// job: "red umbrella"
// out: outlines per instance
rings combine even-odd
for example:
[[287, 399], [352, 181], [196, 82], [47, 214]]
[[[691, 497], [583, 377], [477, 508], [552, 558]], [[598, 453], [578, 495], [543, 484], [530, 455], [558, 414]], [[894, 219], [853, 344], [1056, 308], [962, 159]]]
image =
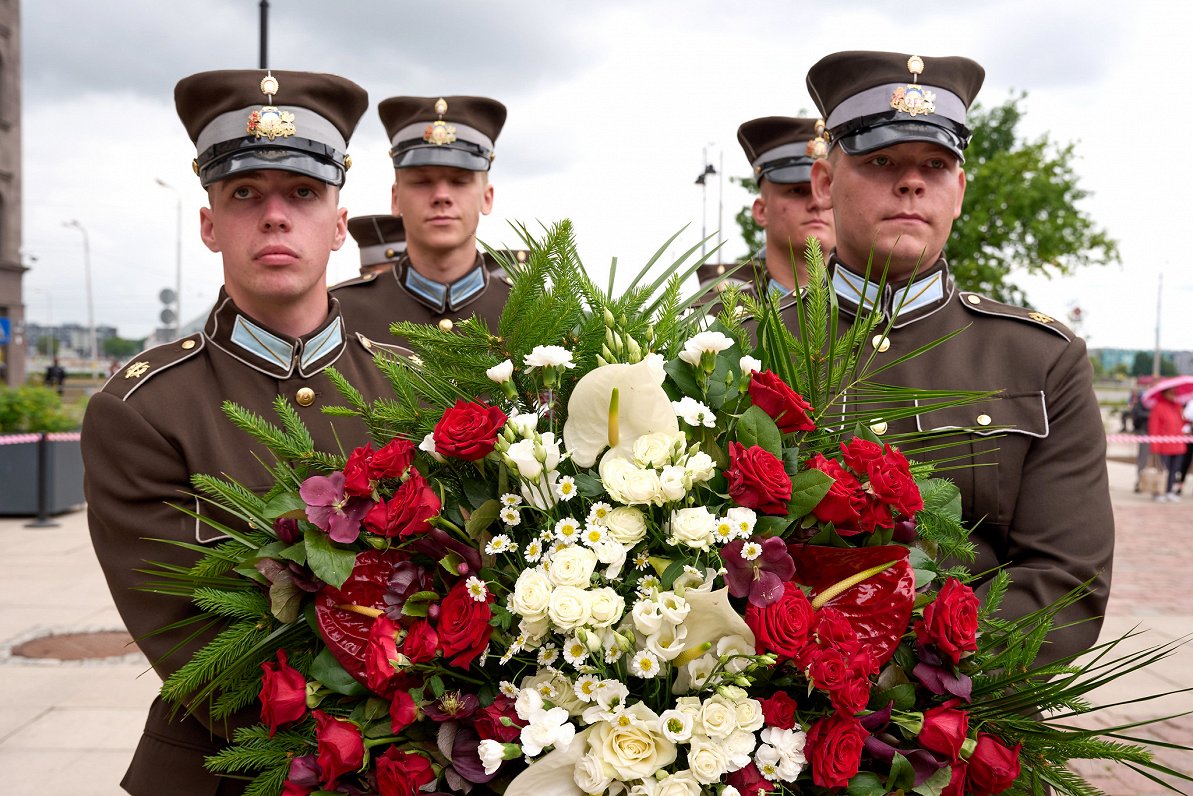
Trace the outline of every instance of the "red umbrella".
[[1193, 375], [1186, 374], [1163, 379], [1150, 386], [1141, 396], [1141, 400], [1146, 407], [1151, 408], [1155, 405], [1158, 396], [1171, 389], [1173, 393], [1173, 400], [1179, 403], [1186, 403], [1193, 399]]

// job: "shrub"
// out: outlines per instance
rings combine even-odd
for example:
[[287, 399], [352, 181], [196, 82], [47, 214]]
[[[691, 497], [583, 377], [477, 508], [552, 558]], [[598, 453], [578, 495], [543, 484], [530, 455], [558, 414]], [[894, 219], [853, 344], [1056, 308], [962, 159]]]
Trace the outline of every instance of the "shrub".
[[0, 433], [53, 432], [72, 430], [78, 427], [76, 419], [64, 409], [56, 392], [48, 388], [36, 386], [23, 386], [14, 388], [0, 388]]

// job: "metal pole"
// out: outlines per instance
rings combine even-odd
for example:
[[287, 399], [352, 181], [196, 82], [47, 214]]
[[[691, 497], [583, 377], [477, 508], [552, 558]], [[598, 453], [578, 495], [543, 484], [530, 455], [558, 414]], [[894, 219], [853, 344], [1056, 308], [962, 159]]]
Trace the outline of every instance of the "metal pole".
[[85, 228], [76, 220], [64, 222], [64, 226], [78, 229], [83, 237], [85, 284], [85, 289], [87, 300], [87, 311], [90, 342], [91, 374], [93, 380], [98, 379], [98, 352], [96, 331], [94, 319], [93, 297], [89, 248], [89, 237]]
[[702, 250], [701, 248], [702, 259], [706, 255], [707, 237], [707, 169], [708, 162], [707, 153], [707, 145], [702, 150], [702, 173], [701, 177], [702, 199]]
[[721, 147], [719, 157], [719, 166], [720, 170], [718, 192], [718, 231], [717, 240], [719, 261], [724, 263], [722, 246], [723, 224], [723, 188], [724, 182], [723, 149]]
[[268, 50], [267, 46], [268, 34], [268, 17], [269, 5], [268, 0], [260, 0], [260, 37], [259, 60], [259, 68], [264, 69], [268, 69]]
[[1153, 354], [1153, 359], [1152, 376], [1158, 378], [1161, 370], [1161, 314], [1162, 294], [1163, 274], [1161, 273], [1158, 280], [1157, 302], [1155, 336], [1155, 346]]
[[49, 519], [49, 481], [50, 473], [49, 460], [48, 435], [42, 431], [38, 441], [38, 477], [37, 518], [24, 526], [33, 528], [44, 527], [58, 527], [59, 523]]
[[175, 193], [176, 197], [176, 274], [175, 297], [175, 309], [176, 317], [174, 327], [175, 338], [181, 337], [181, 325], [182, 321], [181, 306], [182, 264], [182, 200], [181, 193], [172, 186], [161, 179], [156, 177], [156, 183], [160, 186], [166, 188]]

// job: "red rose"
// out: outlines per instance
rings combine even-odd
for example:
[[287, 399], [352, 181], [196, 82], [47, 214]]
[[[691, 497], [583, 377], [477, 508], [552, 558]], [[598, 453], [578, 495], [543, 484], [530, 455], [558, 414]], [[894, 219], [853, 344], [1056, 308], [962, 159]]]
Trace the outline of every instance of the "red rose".
[[778, 784], [764, 778], [754, 762], [750, 762], [747, 766], [736, 771], [729, 773], [726, 778], [726, 783], [736, 788], [744, 796], [766, 796], [773, 793]]
[[883, 445], [858, 437], [854, 437], [847, 443], [840, 443], [844, 464], [857, 474], [867, 474], [870, 463], [883, 459]]
[[386, 697], [390, 696], [395, 686], [395, 679], [398, 673], [395, 667], [398, 657], [396, 642], [398, 626], [384, 614], [375, 618], [370, 628], [365, 654], [365, 668], [368, 688], [375, 693]]
[[438, 636], [434, 628], [427, 621], [416, 621], [408, 630], [403, 645], [402, 652], [414, 663], [424, 663], [433, 659], [438, 648]]
[[414, 796], [426, 785], [434, 781], [436, 777], [428, 759], [422, 755], [405, 752], [391, 746], [376, 761], [377, 784], [380, 796]]
[[[481, 740], [493, 740], [503, 743], [512, 743], [518, 739], [522, 728], [527, 722], [519, 718], [516, 711], [514, 701], [505, 695], [498, 695], [494, 702], [479, 711], [474, 718], [474, 727]], [[508, 727], [502, 722], [503, 718], [509, 719], [511, 723]]]
[[261, 706], [261, 721], [269, 726], [271, 738], [280, 726], [300, 719], [306, 714], [306, 682], [304, 676], [288, 664], [285, 650], [280, 648], [277, 652], [277, 666], [271, 661], [262, 662], [262, 685], [259, 695]]
[[411, 469], [409, 478], [399, 486], [391, 500], [375, 504], [365, 516], [363, 522], [365, 528], [376, 534], [388, 537], [399, 536], [403, 538], [424, 533], [432, 528], [428, 520], [438, 515], [442, 502], [417, 469]]
[[785, 582], [783, 589], [783, 594], [778, 600], [765, 606], [747, 603], [744, 619], [756, 637], [756, 648], [759, 653], [773, 652], [782, 659], [797, 659], [808, 642], [814, 616], [813, 608], [803, 591], [794, 582]]
[[1021, 745], [1009, 748], [996, 738], [984, 733], [978, 733], [976, 746], [968, 761], [966, 781], [968, 789], [978, 796], [992, 796], [1008, 789], [1019, 775], [1020, 771], [1019, 756]]
[[941, 796], [966, 796], [965, 787], [967, 775], [967, 764], [963, 761], [958, 761], [951, 764], [951, 778], [949, 783], [941, 792]]
[[777, 691], [771, 696], [761, 701], [765, 725], [783, 729], [792, 729], [795, 725], [794, 715], [797, 704], [785, 691]]
[[434, 429], [433, 436], [436, 452], [445, 457], [452, 457], [472, 461], [482, 459], [495, 448], [497, 434], [507, 420], [506, 414], [499, 408], [475, 402], [468, 402], [458, 399], [454, 407], [447, 409]]
[[865, 496], [860, 483], [855, 476], [834, 459], [829, 459], [820, 454], [816, 454], [809, 460], [808, 469], [817, 469], [833, 478], [834, 482], [819, 503], [813, 509], [812, 514], [821, 522], [831, 522], [844, 536], [857, 532], [856, 526], [865, 503]]
[[871, 690], [871, 680], [855, 670], [850, 670], [842, 684], [830, 693], [830, 700], [832, 704], [840, 713], [848, 715], [855, 715], [865, 709], [869, 701]]
[[866, 471], [870, 484], [870, 490], [877, 499], [906, 517], [910, 517], [923, 508], [923, 501], [918, 487], [911, 475], [909, 465], [903, 454], [887, 445], [884, 450], [884, 455], [879, 459], [870, 462]]
[[834, 648], [823, 648], [811, 653], [809, 657], [808, 676], [813, 686], [823, 691], [830, 692], [842, 687], [845, 683], [849, 674], [848, 664], [844, 655], [838, 650]]
[[869, 734], [855, 717], [839, 714], [817, 720], [808, 731], [805, 749], [811, 769], [814, 784], [826, 788], [842, 788], [847, 786], [850, 779], [858, 773], [863, 745]]
[[363, 740], [359, 728], [352, 722], [334, 717], [317, 709], [312, 711], [316, 721], [316, 736], [318, 761], [324, 789], [333, 790], [340, 776], [358, 770], [363, 763], [364, 755]]
[[924, 712], [923, 723], [918, 737], [920, 745], [924, 748], [948, 757], [949, 761], [957, 761], [968, 732], [968, 715], [966, 711], [957, 709], [955, 699], [944, 705], [928, 709]]
[[409, 440], [401, 439], [393, 439], [374, 454], [369, 462], [369, 476], [375, 480], [401, 478], [414, 461], [415, 446]]
[[399, 733], [417, 719], [418, 713], [417, 707], [408, 690], [398, 689], [394, 693], [390, 706], [391, 730], [394, 734]]
[[490, 602], [494, 599], [491, 590], [487, 592], [484, 600], [478, 601], [471, 596], [464, 581], [459, 581], [441, 601], [438, 628], [440, 647], [445, 657], [455, 656], [449, 663], [460, 668], [467, 669], [471, 663], [484, 649], [488, 643], [492, 629], [489, 624], [491, 616]]
[[782, 462], [766, 450], [756, 445], [747, 449], [739, 443], [730, 442], [730, 467], [725, 473], [728, 480], [730, 496], [738, 505], [756, 510], [765, 514], [786, 515], [792, 492], [791, 480], [784, 470]]
[[917, 622], [913, 628], [920, 642], [933, 645], [955, 664], [959, 663], [964, 653], [976, 651], [979, 601], [970, 588], [951, 576], [942, 587], [936, 598], [924, 608], [923, 619]]
[[813, 408], [804, 398], [795, 392], [771, 370], [752, 372], [748, 390], [753, 403], [761, 409], [776, 422], [781, 432], [810, 431], [816, 428], [807, 413]]
[[370, 480], [370, 460], [375, 453], [369, 443], [364, 446], [355, 448], [349, 456], [343, 469], [343, 473], [345, 478], [344, 491], [347, 495], [361, 497], [372, 497], [373, 486]]
[[860, 645], [857, 638], [857, 634], [849, 620], [837, 609], [831, 606], [826, 606], [817, 611], [813, 631], [813, 637], [818, 646], [836, 648], [846, 655], [852, 654]]

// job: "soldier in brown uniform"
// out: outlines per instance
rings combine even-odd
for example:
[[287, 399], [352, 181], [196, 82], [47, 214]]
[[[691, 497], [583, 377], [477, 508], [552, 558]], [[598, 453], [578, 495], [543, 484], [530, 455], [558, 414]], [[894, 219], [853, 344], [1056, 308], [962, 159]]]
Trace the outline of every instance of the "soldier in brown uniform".
[[369, 277], [374, 274], [381, 274], [391, 271], [406, 250], [404, 222], [400, 218], [390, 215], [369, 215], [350, 218], [347, 223], [348, 232], [357, 244], [361, 261], [360, 272], [362, 277]]
[[496, 140], [506, 118], [505, 106], [485, 97], [451, 96], [447, 97], [392, 97], [380, 103], [379, 112], [390, 139], [395, 178], [392, 190], [392, 212], [404, 221], [407, 249], [391, 271], [346, 281], [332, 288], [332, 294], [342, 303], [349, 330], [375, 341], [394, 341], [388, 329], [395, 320], [437, 324], [449, 330], [456, 321], [478, 314], [494, 329], [510, 292], [507, 282], [491, 273], [477, 248], [476, 233], [480, 217], [491, 212], [494, 192], [488, 180]]
[[807, 281], [805, 250], [807, 239], [812, 236], [818, 239], [825, 254], [833, 248], [835, 241], [832, 212], [813, 196], [810, 183], [812, 163], [827, 153], [823, 124], [820, 119], [785, 117], [765, 117], [746, 122], [739, 127], [738, 139], [752, 168], [760, 193], [751, 206], [754, 221], [765, 230], [766, 242], [762, 257], [766, 272], [763, 282], [768, 289], [785, 295]]
[[[222, 255], [225, 282], [203, 331], [133, 357], [88, 404], [82, 438], [89, 525], [95, 549], [122, 618], [159, 674], [165, 677], [185, 663], [206, 638], [186, 640], [197, 630], [193, 625], [156, 636], [151, 633], [195, 615], [189, 600], [133, 590], [147, 578], [136, 571], [151, 561], [190, 566], [197, 555], [154, 538], [209, 546], [220, 539], [218, 532], [166, 504], [178, 502], [202, 514], [210, 511], [190, 494], [192, 473], [225, 474], [253, 489], [265, 489], [272, 479], [259, 461], [270, 462], [270, 454], [229, 422], [219, 407], [227, 399], [272, 419], [274, 398], [288, 398], [309, 428], [317, 449], [334, 452], [366, 442], [368, 434], [358, 420], [321, 414], [321, 406], [344, 403], [322, 370], [333, 365], [367, 396], [387, 395], [387, 385], [368, 350], [346, 331], [339, 304], [326, 293], [325, 272], [329, 255], [345, 241], [347, 214], [337, 203], [348, 164], [346, 142], [367, 105], [367, 93], [353, 82], [331, 75], [295, 72], [211, 71], [183, 79], [175, 89], [176, 108], [197, 148], [196, 169], [211, 206], [201, 210], [200, 234], [206, 246]], [[242, 792], [242, 784], [203, 771], [203, 758], [221, 748], [230, 728], [212, 725], [199, 709], [193, 716], [174, 715], [159, 697], [152, 704], [143, 736], [122, 785], [130, 794], [196, 796]]]
[[[882, 374], [884, 383], [935, 389], [1002, 390], [1002, 397], [984, 404], [930, 412], [914, 420], [922, 430], [972, 428], [963, 449], [977, 466], [946, 472], [960, 487], [964, 514], [979, 554], [970, 569], [979, 574], [1003, 566], [1014, 581], [1002, 607], [1007, 616], [1021, 616], [1051, 603], [1090, 578], [1096, 591], [1060, 618], [1081, 623], [1055, 632], [1041, 653], [1040, 662], [1085, 650], [1096, 641], [1109, 590], [1114, 534], [1105, 460], [1105, 436], [1084, 341], [1051, 317], [956, 289], [942, 252], [964, 197], [963, 151], [971, 138], [964, 117], [985, 76], [982, 67], [967, 58], [934, 58], [875, 52], [843, 52], [825, 57], [808, 72], [807, 85], [826, 121], [831, 142], [828, 156], [811, 167], [814, 196], [834, 212], [837, 240], [828, 275], [846, 317], [863, 305], [879, 306], [892, 328], [870, 341], [879, 362], [893, 360], [960, 328], [969, 327], [953, 339]], [[875, 418], [874, 432], [887, 435], [904, 429]], [[880, 273], [889, 261], [888, 283], [879, 291]]]

